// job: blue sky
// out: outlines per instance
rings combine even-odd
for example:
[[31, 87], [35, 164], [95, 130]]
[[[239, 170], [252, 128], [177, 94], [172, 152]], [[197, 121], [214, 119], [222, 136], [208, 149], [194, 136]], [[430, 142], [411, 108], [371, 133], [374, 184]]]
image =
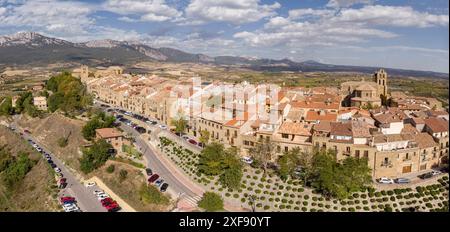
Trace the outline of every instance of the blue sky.
[[296, 61], [315, 60], [325, 63], [385, 67], [449, 72], [449, 13], [448, 0], [294, 0], [125, 0], [67, 1], [59, 0], [0, 0], [0, 34], [11, 34], [21, 31], [33, 31], [75, 42], [106, 39], [123, 40], [138, 40], [155, 47], [172, 47], [195, 53], [202, 53], [213, 56], [222, 55], [230, 55], [277, 59], [288, 58]]

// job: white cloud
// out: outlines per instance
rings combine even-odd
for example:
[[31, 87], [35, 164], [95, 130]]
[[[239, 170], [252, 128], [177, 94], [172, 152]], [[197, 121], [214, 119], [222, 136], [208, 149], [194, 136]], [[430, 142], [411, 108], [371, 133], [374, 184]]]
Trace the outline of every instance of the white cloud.
[[377, 5], [375, 6], [366, 6], [360, 9], [346, 9], [342, 10], [339, 16], [335, 20], [343, 22], [362, 23], [372, 25], [383, 25], [405, 27], [419, 27], [442, 26], [448, 25], [449, 21], [448, 15], [437, 15], [424, 12], [419, 12], [408, 6], [404, 7], [386, 6]]
[[0, 16], [1, 16], [6, 13], [7, 9], [3, 7], [0, 7]]
[[23, 3], [25, 4], [13, 7], [9, 7], [9, 10], [2, 14], [5, 16], [0, 17], [0, 26], [6, 27], [7, 26], [15, 27], [26, 26], [39, 30], [43, 30], [57, 34], [71, 34], [84, 33], [86, 27], [94, 24], [94, 20], [88, 17], [89, 14], [93, 12], [89, 5], [75, 2], [63, 2], [52, 0], [42, 1], [44, 0], [38, 0], [34, 1], [30, 1]]
[[240, 24], [258, 21], [269, 16], [273, 16], [277, 14], [275, 10], [281, 7], [281, 6], [277, 1], [271, 5], [262, 5], [259, 0], [192, 0], [185, 10], [186, 17], [188, 21], [194, 20], [192, 21], [198, 24], [213, 21], [229, 22], [235, 24]]
[[373, 0], [330, 0], [327, 4], [326, 6], [328, 7], [337, 8], [342, 8], [349, 7], [356, 4], [371, 4], [375, 1]]
[[[166, 21], [175, 19], [181, 17], [182, 13], [173, 7], [167, 5], [164, 0], [107, 0], [103, 5], [103, 10], [113, 12], [122, 15], [135, 15], [139, 17], [139, 21]], [[120, 19], [124, 19], [130, 21], [136, 20], [128, 17]]]
[[326, 46], [336, 46], [344, 43], [368, 41], [377, 38], [387, 39], [399, 36], [398, 35], [385, 29], [379, 29], [378, 26], [403, 27], [419, 27], [444, 26], [448, 25], [448, 15], [436, 15], [425, 12], [419, 12], [414, 10], [410, 7], [378, 6], [368, 5], [358, 9], [352, 9], [348, 8], [332, 10], [316, 9], [297, 9], [289, 10], [289, 17], [274, 16], [265, 24], [263, 28], [255, 31], [243, 31], [235, 34], [233, 38], [241, 39], [252, 46], [282, 46], [295, 47], [314, 46], [320, 44]]

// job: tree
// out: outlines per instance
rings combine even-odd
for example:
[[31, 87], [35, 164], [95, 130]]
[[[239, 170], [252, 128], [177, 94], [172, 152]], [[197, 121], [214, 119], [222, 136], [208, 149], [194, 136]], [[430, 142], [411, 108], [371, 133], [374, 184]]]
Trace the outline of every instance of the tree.
[[204, 209], [209, 212], [220, 211], [218, 210], [223, 210], [224, 205], [223, 200], [220, 195], [217, 194], [213, 192], [205, 192], [202, 197], [200, 201], [198, 202], [198, 206]]
[[311, 185], [323, 193], [324, 195], [337, 197], [341, 199], [347, 197], [352, 193], [367, 188], [371, 181], [370, 169], [367, 164], [367, 158], [360, 158], [348, 157], [340, 162], [336, 162], [334, 151], [319, 150], [314, 156], [312, 180]]
[[159, 190], [159, 189], [152, 185], [148, 185], [144, 183], [143, 183], [139, 189], [139, 194], [141, 202], [145, 204], [154, 204], [167, 205], [170, 201], [168, 197], [162, 194]]
[[80, 165], [80, 169], [86, 174], [90, 173], [91, 172], [104, 164], [112, 155], [109, 151], [112, 149], [112, 145], [107, 142], [103, 139], [96, 142], [90, 147], [83, 150], [83, 156], [79, 159]]
[[199, 172], [212, 176], [219, 176], [219, 180], [222, 185], [227, 188], [236, 189], [240, 187], [240, 182], [243, 175], [242, 166], [241, 162], [237, 156], [237, 150], [234, 148], [230, 148], [225, 150], [223, 145], [217, 142], [213, 142], [205, 147], [200, 154], [198, 165]]
[[14, 108], [12, 106], [12, 98], [8, 96], [9, 97], [6, 97], [2, 100], [0, 100], [0, 116], [3, 115], [12, 115], [14, 112]]
[[301, 174], [303, 178], [304, 185], [306, 186], [308, 182], [311, 177], [313, 169], [313, 165], [315, 152], [305, 151], [301, 151], [299, 154], [299, 159], [298, 161], [301, 168]]
[[107, 128], [112, 127], [115, 121], [115, 117], [113, 116], [108, 116], [103, 112], [101, 112], [93, 117], [92, 119], [88, 121], [84, 127], [83, 126], [82, 131], [83, 137], [87, 140], [91, 140], [95, 137], [96, 133], [95, 130], [98, 129], [103, 128]]
[[236, 148], [231, 148], [227, 150], [226, 150], [222, 163], [222, 168], [223, 172], [220, 176], [219, 180], [223, 186], [224, 186], [231, 189], [238, 189], [240, 186], [241, 181], [243, 174], [242, 168], [242, 164], [240, 160], [237, 156], [237, 152]]
[[224, 147], [221, 143], [213, 142], [207, 146], [201, 151], [199, 160], [198, 165], [198, 170], [203, 173], [207, 175], [219, 175], [222, 171], [222, 157], [224, 156], [225, 150], [224, 152]]
[[24, 179], [27, 173], [31, 170], [34, 165], [33, 161], [29, 159], [28, 154], [21, 151], [17, 157], [18, 158], [12, 158], [12, 160], [6, 167], [2, 173], [2, 179], [6, 186], [9, 190], [13, 189], [16, 186]]
[[176, 118], [173, 118], [171, 121], [171, 125], [175, 126], [175, 131], [178, 133], [183, 133], [185, 130], [187, 126], [187, 122], [182, 115], [180, 115]]
[[200, 132], [200, 136], [199, 141], [204, 145], [202, 146], [206, 146], [208, 144], [210, 137], [210, 132], [206, 130], [201, 130]]
[[108, 166], [106, 170], [108, 173], [113, 173], [115, 170], [115, 166], [112, 164]]
[[260, 163], [264, 171], [264, 173], [266, 173], [267, 167], [270, 160], [272, 160], [272, 156], [274, 153], [276, 145], [271, 140], [268, 136], [264, 139], [260, 138], [258, 142], [256, 144], [250, 151], [250, 152], [255, 160]]
[[299, 158], [300, 150], [299, 148], [296, 148], [284, 153], [278, 160], [279, 167], [278, 172], [280, 176], [281, 179], [285, 181], [288, 177], [292, 175], [296, 168], [299, 164]]

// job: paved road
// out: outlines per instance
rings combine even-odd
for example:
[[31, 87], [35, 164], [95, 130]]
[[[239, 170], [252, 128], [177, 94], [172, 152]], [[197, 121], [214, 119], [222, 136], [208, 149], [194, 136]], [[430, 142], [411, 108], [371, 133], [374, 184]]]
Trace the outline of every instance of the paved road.
[[[61, 171], [63, 177], [67, 179], [67, 184], [66, 188], [61, 190], [58, 196], [71, 196], [76, 198], [78, 207], [84, 212], [108, 212], [101, 204], [90, 189], [81, 184], [65, 165], [64, 165], [62, 161], [53, 154], [42, 144], [35, 138], [31, 134], [23, 133], [23, 138], [26, 140], [30, 139], [32, 140], [47, 153], [48, 153], [53, 161]], [[10, 125], [17, 130], [24, 131], [14, 123]]]

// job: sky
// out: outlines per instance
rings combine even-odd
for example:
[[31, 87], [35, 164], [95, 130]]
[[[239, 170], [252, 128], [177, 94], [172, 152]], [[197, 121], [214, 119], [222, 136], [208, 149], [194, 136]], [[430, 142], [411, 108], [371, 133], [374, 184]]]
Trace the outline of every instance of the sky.
[[187, 52], [200, 53], [212, 56], [227, 55], [262, 58], [282, 59], [286, 58], [296, 61], [312, 60], [332, 64], [355, 65], [449, 72], [449, 0], [260, 0], [81, 0], [75, 1], [53, 0], [0, 0], [0, 35], [7, 35], [22, 31], [34, 31], [44, 35], [68, 40], [74, 42], [108, 39], [134, 41], [141, 41], [151, 46], [177, 48]]

